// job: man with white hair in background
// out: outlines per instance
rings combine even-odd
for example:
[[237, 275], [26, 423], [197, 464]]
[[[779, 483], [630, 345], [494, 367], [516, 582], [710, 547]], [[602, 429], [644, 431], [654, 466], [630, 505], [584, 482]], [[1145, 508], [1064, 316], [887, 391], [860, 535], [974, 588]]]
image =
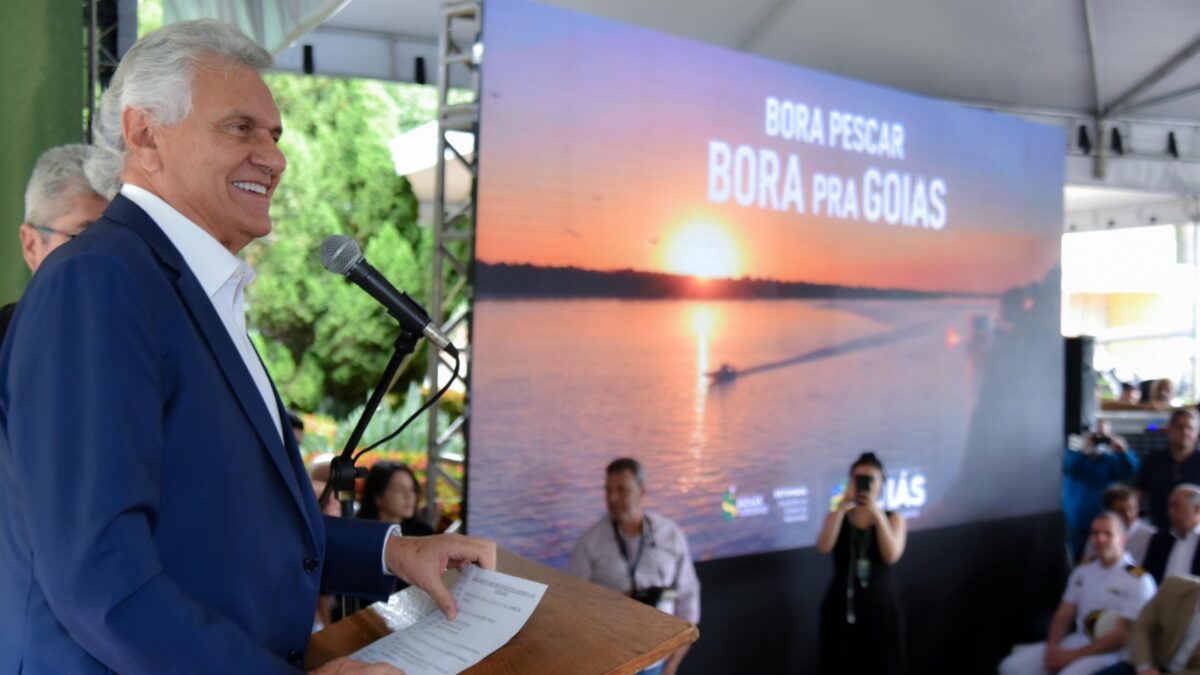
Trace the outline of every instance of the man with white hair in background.
[[1167, 516], [1169, 527], [1156, 533], [1150, 540], [1143, 562], [1145, 569], [1154, 576], [1157, 583], [1162, 584], [1168, 576], [1200, 575], [1200, 518], [1200, 485], [1184, 483], [1174, 488], [1170, 493], [1167, 504]]
[[[425, 590], [452, 620], [458, 610], [441, 578], [444, 569], [472, 563], [495, 568], [495, 543], [456, 535], [408, 538], [386, 524], [321, 516], [278, 395], [246, 333], [242, 292], [255, 273], [236, 253], [271, 230], [269, 202], [287, 163], [277, 144], [282, 128], [280, 114], [260, 73], [271, 66], [270, 56], [234, 27], [213, 20], [172, 24], [140, 39], [125, 55], [100, 106], [95, 137], [101, 152], [88, 170], [94, 184], [115, 197], [103, 217], [65, 249], [42, 264], [17, 309], [0, 361], [0, 598], [0, 673], [299, 673], [305, 662], [318, 592], [382, 599], [395, 586], [395, 575]], [[396, 669], [339, 659], [316, 673], [390, 673]]]
[[[1107, 511], [1093, 519], [1089, 542], [1097, 559], [1077, 567], [1071, 575], [1059, 606], [1052, 619], [1045, 642], [1018, 646], [998, 666], [999, 675], [1043, 675], [1049, 673], [1064, 675], [1089, 675], [1121, 662], [1131, 626], [1144, 605], [1154, 596], [1156, 586], [1151, 576], [1133, 564], [1125, 552], [1125, 528], [1120, 515]], [[1076, 630], [1068, 634], [1073, 622]]]
[[[24, 201], [24, 220], [19, 229], [22, 254], [30, 271], [34, 273], [49, 253], [78, 235], [85, 227], [99, 218], [108, 204], [108, 200], [97, 193], [85, 175], [84, 164], [95, 150], [90, 145], [70, 144], [46, 150], [38, 159], [27, 184]], [[16, 302], [0, 308], [0, 345], [16, 307]]]

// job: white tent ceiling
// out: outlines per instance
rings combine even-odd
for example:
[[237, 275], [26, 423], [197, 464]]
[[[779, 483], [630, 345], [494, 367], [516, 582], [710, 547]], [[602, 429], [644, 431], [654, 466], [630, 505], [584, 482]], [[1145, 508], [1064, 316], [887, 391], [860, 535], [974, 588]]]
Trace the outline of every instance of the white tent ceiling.
[[[1069, 188], [1067, 213], [1094, 208], [1124, 208], [1196, 198], [1200, 190], [1200, 3], [1195, 0], [1060, 0], [1055, 2], [1000, 0], [643, 0], [545, 0], [549, 4], [780, 61], [949, 100], [985, 107], [1060, 126], [1069, 131], [1068, 183], [1074, 186], [1119, 188], [1098, 199], [1096, 190]], [[278, 56], [282, 69], [301, 70], [303, 45], [312, 45], [315, 73], [413, 81], [417, 56], [423, 57], [429, 82], [435, 79], [440, 10], [437, 0], [352, 0]], [[1121, 134], [1126, 155], [1108, 160], [1104, 177], [1096, 178], [1095, 147], [1089, 157], [1078, 146], [1078, 126], [1091, 125], [1091, 144], [1098, 145], [1094, 124], [1098, 110]], [[1167, 132], [1174, 132], [1179, 159], [1167, 155]]]

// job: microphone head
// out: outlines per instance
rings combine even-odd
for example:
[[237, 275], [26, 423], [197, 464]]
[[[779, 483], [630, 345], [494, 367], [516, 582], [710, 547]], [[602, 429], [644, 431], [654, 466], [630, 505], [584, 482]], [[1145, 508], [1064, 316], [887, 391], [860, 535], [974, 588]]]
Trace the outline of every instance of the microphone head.
[[341, 275], [346, 275], [363, 256], [359, 247], [353, 239], [344, 235], [331, 235], [321, 243], [319, 252], [322, 263], [328, 271]]

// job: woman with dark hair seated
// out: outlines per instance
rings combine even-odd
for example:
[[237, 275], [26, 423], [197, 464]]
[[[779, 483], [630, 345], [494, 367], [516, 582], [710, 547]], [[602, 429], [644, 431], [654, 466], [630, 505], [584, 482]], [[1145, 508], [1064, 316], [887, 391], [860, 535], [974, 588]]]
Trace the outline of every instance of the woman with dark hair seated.
[[891, 567], [903, 554], [906, 537], [905, 521], [900, 514], [883, 510], [877, 505], [885, 482], [883, 465], [873, 452], [863, 454], [851, 465], [848, 483], [837, 506], [825, 519], [816, 546], [821, 553], [833, 553], [834, 574], [821, 605], [819, 653], [821, 674], [895, 675], [903, 672], [902, 623], [897, 591], [892, 579]]
[[400, 525], [403, 536], [422, 536], [435, 534], [433, 528], [416, 517], [421, 499], [421, 489], [415, 475], [407, 465], [391, 461], [379, 461], [372, 466], [367, 475], [357, 514], [357, 518], [396, 523]]

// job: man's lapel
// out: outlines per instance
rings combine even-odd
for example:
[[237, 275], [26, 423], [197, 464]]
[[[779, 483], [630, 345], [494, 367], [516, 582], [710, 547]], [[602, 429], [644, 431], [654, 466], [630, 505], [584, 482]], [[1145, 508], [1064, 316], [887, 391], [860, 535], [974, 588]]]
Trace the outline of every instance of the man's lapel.
[[[178, 251], [162, 231], [142, 209], [119, 194], [106, 212], [106, 216], [129, 227], [147, 242], [164, 265], [175, 272], [175, 286], [200, 333], [219, 365], [223, 375], [291, 493], [304, 518], [314, 542], [319, 543], [314, 530], [313, 519], [300, 485], [297, 474], [281, 436], [281, 430], [274, 429], [274, 423], [253, 380], [210, 299]], [[312, 491], [306, 484], [303, 489]]]

